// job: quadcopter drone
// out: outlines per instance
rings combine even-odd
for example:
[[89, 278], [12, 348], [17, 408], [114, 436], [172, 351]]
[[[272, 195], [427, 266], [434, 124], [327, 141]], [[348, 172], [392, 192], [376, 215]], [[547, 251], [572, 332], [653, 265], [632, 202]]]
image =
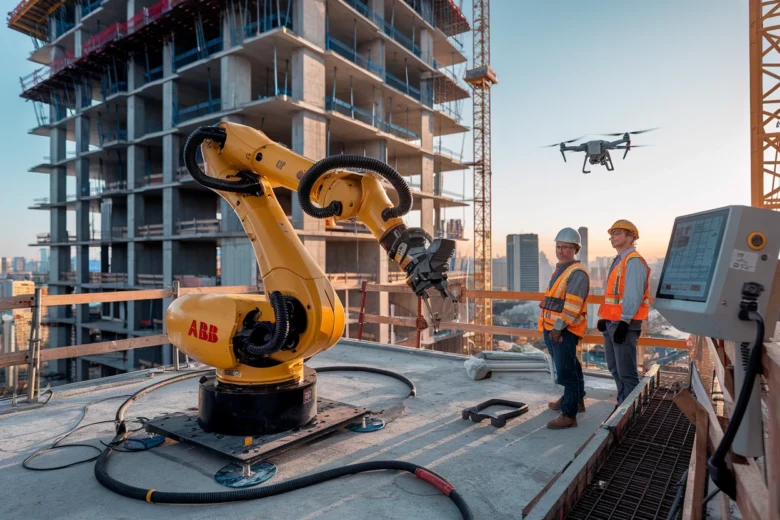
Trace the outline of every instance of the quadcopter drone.
[[658, 129], [656, 128], [649, 129], [631, 132], [607, 134], [597, 134], [607, 136], [622, 136], [622, 138], [616, 141], [592, 140], [572, 146], [566, 146], [569, 144], [581, 140], [584, 136], [567, 141], [546, 146], [547, 147], [559, 147], [564, 160], [566, 163], [566, 157], [564, 152], [569, 151], [585, 152], [585, 157], [582, 172], [586, 174], [590, 173], [590, 170], [586, 170], [587, 163], [594, 164], [599, 164], [606, 167], [609, 172], [615, 170], [608, 150], [615, 150], [620, 149], [625, 150], [623, 158], [624, 160], [630, 148], [635, 147], [648, 146], [646, 145], [631, 145], [631, 135], [643, 133]]

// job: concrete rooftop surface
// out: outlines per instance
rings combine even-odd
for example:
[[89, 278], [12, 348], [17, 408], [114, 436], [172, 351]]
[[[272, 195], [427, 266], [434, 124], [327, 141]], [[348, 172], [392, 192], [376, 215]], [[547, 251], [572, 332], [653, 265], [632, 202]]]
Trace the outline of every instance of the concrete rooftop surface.
[[[387, 425], [377, 432], [359, 433], [343, 430], [269, 458], [277, 467], [277, 474], [260, 487], [335, 467], [374, 460], [402, 460], [425, 466], [449, 480], [469, 505], [476, 519], [521, 519], [523, 508], [562, 470], [616, 406], [613, 381], [586, 376], [586, 413], [578, 415], [579, 427], [553, 431], [544, 425], [557, 414], [546, 406], [563, 393], [546, 372], [496, 372], [491, 379], [475, 381], [466, 376], [463, 356], [346, 340], [309, 361], [309, 366], [360, 365], [395, 371], [414, 381], [418, 396], [404, 399], [409, 390], [401, 381], [373, 373], [333, 372], [318, 374], [318, 396], [380, 411]], [[444, 519], [461, 518], [456, 505], [433, 486], [403, 471], [376, 471], [347, 476], [269, 498], [224, 504], [194, 505], [152, 504], [120, 496], [103, 487], [94, 477], [94, 461], [54, 471], [29, 471], [21, 465], [28, 456], [47, 447], [78, 423], [88, 403], [114, 396], [127, 396], [148, 385], [177, 373], [145, 372], [57, 387], [50, 402], [38, 409], [0, 415], [0, 519], [78, 518], [83, 519], [184, 518], [189, 519], [233, 518], [336, 519]], [[232, 491], [214, 481], [214, 474], [228, 462], [195, 446], [168, 440], [162, 445], [144, 452], [112, 454], [107, 464], [109, 475], [127, 484], [164, 491], [201, 492]], [[150, 419], [168, 413], [191, 411], [198, 403], [198, 377], [164, 387], [142, 397], [126, 411], [125, 420], [142, 416]], [[461, 410], [492, 398], [516, 400], [527, 403], [530, 411], [497, 429], [487, 420], [477, 424], [461, 418]], [[99, 454], [97, 450], [82, 447], [54, 450], [29, 462], [36, 467], [57, 466]], [[86, 427], [66, 439], [62, 444], [85, 443], [101, 448], [115, 436], [112, 422]], [[123, 397], [90, 405], [80, 425], [113, 420]], [[127, 422], [130, 430], [140, 425]]]

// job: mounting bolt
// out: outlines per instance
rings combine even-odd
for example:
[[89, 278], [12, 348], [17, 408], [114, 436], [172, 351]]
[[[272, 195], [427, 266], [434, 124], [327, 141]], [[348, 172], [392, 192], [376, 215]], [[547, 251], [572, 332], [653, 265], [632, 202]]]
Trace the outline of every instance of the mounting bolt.
[[256, 155], [255, 160], [259, 162], [260, 160], [261, 162], [263, 157], [262, 153], [258, 152]]

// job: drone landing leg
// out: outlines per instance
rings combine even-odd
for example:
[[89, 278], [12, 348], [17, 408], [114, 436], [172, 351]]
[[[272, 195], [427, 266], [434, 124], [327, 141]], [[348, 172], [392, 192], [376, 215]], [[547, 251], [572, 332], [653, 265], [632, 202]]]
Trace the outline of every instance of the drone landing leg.
[[608, 171], [613, 171], [614, 167], [611, 160], [611, 156], [608, 151], [606, 154], [606, 160], [605, 165]]
[[586, 166], [589, 156], [586, 152], [585, 157], [583, 164], [582, 172], [585, 174], [591, 173], [589, 172], [591, 171], [586, 171]]

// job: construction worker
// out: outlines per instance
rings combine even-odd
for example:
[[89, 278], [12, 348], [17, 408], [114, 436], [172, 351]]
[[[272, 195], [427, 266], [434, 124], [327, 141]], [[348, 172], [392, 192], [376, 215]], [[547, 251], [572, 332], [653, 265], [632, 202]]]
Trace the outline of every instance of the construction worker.
[[576, 346], [585, 333], [587, 324], [587, 307], [586, 302], [590, 288], [590, 279], [585, 266], [574, 257], [581, 250], [581, 237], [574, 228], [564, 228], [556, 235], [556, 255], [558, 262], [546, 290], [544, 300], [540, 303], [541, 313], [538, 324], [539, 330], [543, 331], [545, 343], [554, 361], [558, 383], [564, 387], [564, 395], [558, 400], [548, 404], [549, 408], [560, 411], [559, 416], [548, 422], [547, 427], [553, 429], [569, 428], [577, 425], [576, 417], [578, 412], [584, 412], [584, 378], [581, 364], [576, 355]]
[[649, 289], [650, 269], [644, 259], [636, 250], [635, 243], [639, 236], [637, 227], [628, 220], [617, 220], [608, 231], [612, 246], [618, 253], [610, 268], [604, 292], [604, 301], [598, 312], [599, 320], [596, 327], [603, 333], [607, 365], [617, 385], [617, 402], [619, 406], [626, 397], [639, 383], [639, 376], [637, 368], [637, 343], [642, 329], [642, 321], [647, 319], [649, 311]]

